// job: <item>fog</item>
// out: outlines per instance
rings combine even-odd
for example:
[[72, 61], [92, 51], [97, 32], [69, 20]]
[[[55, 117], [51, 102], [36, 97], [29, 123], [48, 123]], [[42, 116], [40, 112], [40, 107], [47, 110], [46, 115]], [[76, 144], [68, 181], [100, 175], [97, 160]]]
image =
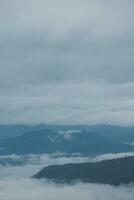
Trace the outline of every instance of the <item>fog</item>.
[[77, 163], [94, 162], [98, 162], [104, 160], [109, 160], [114, 158], [115, 159], [128, 156], [134, 156], [134, 153], [132, 152], [126, 152], [122, 153], [118, 153], [116, 154], [112, 153], [104, 154], [96, 156], [84, 156], [80, 154], [73, 154], [70, 156], [66, 154], [59, 153], [49, 154], [45, 154], [47, 153], [37, 155], [33, 154], [25, 155], [14, 155], [16, 154], [0, 156], [0, 178], [3, 179], [7, 179], [11, 178], [16, 179], [31, 177], [32, 175], [36, 173], [43, 168], [52, 165], [60, 165], [70, 163]]
[[110, 153], [98, 155], [91, 155], [89, 156], [76, 153], [70, 155], [63, 153], [62, 153], [58, 152], [60, 153], [55, 153], [49, 154], [45, 153], [41, 154], [37, 154], [17, 155], [16, 154], [6, 155], [0, 156], [0, 166], [19, 166], [25, 165], [34, 166], [41, 166], [45, 167], [51, 165], [58, 165], [70, 163], [75, 163], [92, 162], [96, 162], [104, 160], [109, 160], [114, 158], [115, 159], [124, 157], [129, 156], [134, 156], [134, 152], [130, 152], [114, 153]]
[[70, 199], [71, 200], [75, 199], [80, 200], [129, 200], [133, 200], [134, 194], [134, 188], [133, 186], [127, 187], [122, 186], [118, 187], [114, 187], [112, 186], [106, 185], [88, 184], [78, 183], [74, 185], [56, 185], [52, 183], [37, 181], [30, 179], [22, 179], [18, 180], [12, 179], [8, 179], [10, 180], [1, 180], [0, 183], [0, 199], [3, 200], [38, 200], [66, 200]]
[[[66, 200], [70, 199], [71, 200], [75, 199], [80, 200], [133, 200], [134, 194], [134, 186], [131, 185], [127, 186], [122, 186], [116, 187], [108, 185], [96, 184], [87, 184], [79, 182], [70, 185], [64, 184], [56, 184], [47, 180], [37, 180], [30, 178], [33, 174], [39, 171], [42, 167], [54, 164], [61, 164], [75, 162], [99, 161], [101, 160], [122, 157], [126, 156], [130, 156], [134, 153], [123, 153], [119, 154], [107, 154], [92, 158], [90, 157], [83, 157], [80, 155], [70, 157], [66, 157], [66, 155], [59, 154], [55, 154], [49, 155], [50, 154], [37, 155], [17, 156], [19, 155], [1, 156], [0, 160], [4, 160], [6, 166], [0, 165], [0, 200], [62, 200]], [[8, 158], [15, 161], [19, 160], [26, 161], [22, 165], [18, 166], [18, 165], [14, 166], [8, 163]]]

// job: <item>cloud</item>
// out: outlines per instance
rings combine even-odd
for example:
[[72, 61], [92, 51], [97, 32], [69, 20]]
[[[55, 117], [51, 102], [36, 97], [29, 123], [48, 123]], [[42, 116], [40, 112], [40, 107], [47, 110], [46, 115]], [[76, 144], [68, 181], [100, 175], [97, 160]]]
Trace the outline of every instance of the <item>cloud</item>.
[[66, 124], [89, 123], [87, 124], [106, 123], [128, 125], [133, 125], [134, 109], [134, 100], [133, 92], [134, 86], [133, 84], [115, 85], [97, 84], [86, 82], [83, 83], [79, 82], [71, 82], [69, 83], [34, 86], [22, 87], [22, 88], [1, 96], [0, 103], [0, 122], [3, 123], [41, 123], [39, 122]]
[[133, 55], [134, 45], [133, 34], [134, 36], [133, 19], [133, 6], [134, 2], [125, 0], [113, 1], [86, 0], [82, 1], [78, 0], [71, 0], [67, 1], [61, 0], [54, 1], [42, 0], [24, 0], [16, 1], [2, 0], [0, 3], [0, 15], [1, 21], [0, 28], [1, 32], [0, 41], [0, 108], [0, 123], [39, 123], [43, 122], [50, 123], [70, 124], [87, 123], [107, 123], [132, 125], [134, 96], [132, 94], [134, 86], [134, 67], [133, 69], [134, 60]]
[[108, 200], [106, 199], [112, 200], [113, 198], [116, 200], [133, 200], [134, 191], [134, 187], [127, 187], [123, 186], [119, 187], [114, 187], [106, 185], [89, 184], [85, 184], [79, 183], [75, 185], [67, 186], [69, 185], [59, 186], [54, 185], [56, 184], [52, 184], [45, 182], [43, 183], [28, 179], [20, 180], [6, 180], [0, 181], [0, 198], [6, 200], [19, 200], [17, 199], [24, 200], [43, 200], [44, 198], [47, 200], [51, 200], [55, 199], [60, 200], [64, 198], [65, 200], [68, 199], [89, 200], [87, 199], [96, 200]]
[[[131, 25], [133, 18], [132, 2], [120, 1], [107, 2], [103, 1], [100, 3], [99, 1], [85, 0], [83, 2], [74, 0], [69, 2], [58, 0], [56, 3], [52, 0], [48, 2], [47, 0], [31, 1], [32, 0], [19, 1], [13, 0], [12, 3], [5, 1], [1, 1], [1, 15], [2, 19], [1, 27], [3, 34], [1, 38], [1, 62], [2, 74], [1, 78], [6, 78], [7, 82], [16, 84], [48, 82], [57, 82], [72, 79], [94, 79], [111, 82], [126, 82], [133, 81], [133, 36], [134, 30]], [[122, 70], [122, 74], [120, 74], [120, 70]]]
[[0, 156], [0, 179], [8, 180], [9, 179], [17, 179], [30, 177], [37, 173], [38, 172], [43, 168], [52, 165], [58, 165], [70, 163], [80, 163], [92, 161], [92, 158], [87, 156], [88, 157], [84, 157], [81, 155], [73, 154], [72, 156], [68, 156], [65, 154], [59, 153], [55, 153], [53, 154], [43, 154], [37, 155], [33, 154], [23, 155], [18, 155], [12, 154], [14, 155], [8, 155]]
[[58, 134], [63, 136], [65, 138], [63, 139], [70, 140], [72, 139], [72, 136], [73, 134], [81, 132], [81, 130], [68, 130], [66, 131], [59, 131]]
[[[95, 184], [86, 184], [79, 182], [74, 184], [68, 185], [67, 184], [61, 185], [57, 185], [53, 183], [46, 180], [39, 181], [29, 178], [31, 176], [41, 169], [45, 165], [47, 166], [51, 164], [60, 164], [72, 162], [87, 162], [88, 159], [94, 161], [94, 158], [86, 157], [87, 158], [73, 157], [70, 158], [63, 155], [60, 157], [56, 157], [59, 155], [49, 155], [45, 154], [40, 156], [34, 155], [24, 156], [18, 156], [14, 155], [6, 156], [1, 157], [1, 159], [5, 159], [9, 158], [14, 160], [27, 159], [27, 164], [23, 166], [11, 166], [0, 167], [0, 199], [9, 200], [19, 200], [17, 199], [24, 200], [44, 200], [44, 198], [47, 200], [58, 200], [65, 199], [89, 200], [87, 199], [96, 200], [108, 200], [106, 199], [112, 200], [113, 198], [116, 200], [133, 200], [134, 192], [134, 185], [114, 187], [109, 185]], [[122, 154], [112, 155], [110, 154], [101, 156], [96, 158], [96, 160], [106, 159], [110, 159], [113, 157], [117, 158], [118, 157], [122, 157], [128, 155], [133, 155], [131, 154], [127, 154]]]
[[[110, 160], [114, 158], [114, 159], [131, 156], [134, 156], [134, 152], [131, 152], [117, 153], [116, 154], [112, 153], [104, 154], [96, 156], [83, 156], [82, 154], [76, 153], [70, 155], [63, 153], [58, 152], [60, 153], [46, 154], [47, 153], [42, 154], [34, 155], [36, 154], [19, 155], [13, 154], [0, 156], [0, 164], [1, 170], [0, 175], [4, 173], [5, 175], [10, 166], [10, 168], [11, 170], [16, 168], [21, 169], [21, 167], [23, 171], [23, 166], [28, 167], [32, 169], [32, 167], [35, 168], [37, 167], [38, 169], [44, 167], [46, 167], [50, 165], [60, 165], [70, 163], [79, 163], [94, 162], [98, 162], [104, 160]], [[29, 174], [33, 173], [31, 169]], [[9, 173], [13, 175], [15, 173]], [[16, 174], [16, 169], [15, 172]]]

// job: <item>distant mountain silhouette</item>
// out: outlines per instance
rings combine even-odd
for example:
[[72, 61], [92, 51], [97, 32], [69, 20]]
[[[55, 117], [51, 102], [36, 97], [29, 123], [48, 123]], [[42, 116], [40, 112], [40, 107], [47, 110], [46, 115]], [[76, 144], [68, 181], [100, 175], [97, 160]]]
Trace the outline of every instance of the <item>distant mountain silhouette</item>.
[[40, 124], [38, 125], [0, 125], [0, 139], [12, 137], [16, 137], [21, 135], [32, 131], [48, 129], [52, 131], [59, 131], [78, 130], [91, 132], [95, 132], [99, 133], [105, 137], [107, 137], [114, 140], [129, 142], [133, 141], [134, 143], [134, 127], [113, 126], [111, 125], [96, 125], [92, 126], [84, 125], [54, 125]]
[[0, 154], [11, 154], [15, 153], [17, 154], [21, 154], [36, 153], [34, 154], [43, 153], [49, 153], [60, 152], [71, 153], [92, 154], [112, 153], [125, 152], [134, 151], [134, 146], [110, 139], [110, 138], [96, 132], [89, 130], [86, 126], [80, 129], [81, 126], [75, 126], [75, 130], [73, 126], [68, 128], [66, 127], [62, 128], [62, 129], [57, 126], [53, 126], [51, 127], [47, 127], [41, 130], [37, 130], [29, 132], [19, 136], [0, 140]]

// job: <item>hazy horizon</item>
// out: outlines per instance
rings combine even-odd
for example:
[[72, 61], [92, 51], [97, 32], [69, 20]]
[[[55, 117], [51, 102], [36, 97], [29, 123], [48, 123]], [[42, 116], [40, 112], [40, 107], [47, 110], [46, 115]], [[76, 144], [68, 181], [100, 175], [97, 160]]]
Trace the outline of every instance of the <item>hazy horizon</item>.
[[43, 127], [48, 126], [62, 126], [60, 127], [65, 126], [73, 126], [71, 127], [76, 126], [90, 126], [88, 127], [92, 126], [90, 127], [95, 126], [105, 126], [118, 127], [122, 127], [126, 128], [124, 127], [128, 128], [126, 127], [130, 128], [129, 127], [131, 128], [132, 127], [133, 129], [134, 125], [127, 125], [112, 123], [114, 124], [110, 123], [112, 124], [109, 123], [105, 124], [101, 123], [103, 124], [99, 123], [101, 124], [97, 123], [93, 124], [88, 123], [90, 124], [86, 123], [74, 124], [62, 123], [64, 124], [60, 123], [55, 124], [57, 123], [53, 124], [54, 123], [45, 123], [41, 122], [43, 123], [0, 123], [0, 126], [34, 126], [32, 127], [37, 126], [45, 126]]

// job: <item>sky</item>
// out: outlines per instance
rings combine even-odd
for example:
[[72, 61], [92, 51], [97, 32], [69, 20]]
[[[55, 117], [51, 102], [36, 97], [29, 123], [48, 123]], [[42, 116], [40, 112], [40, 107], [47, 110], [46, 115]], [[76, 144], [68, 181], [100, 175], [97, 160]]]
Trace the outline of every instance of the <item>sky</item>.
[[37, 0], [0, 0], [0, 124], [17, 124], [21, 123], [36, 124], [40, 123], [63, 124], [107, 124], [134, 125], [134, 55], [134, 28], [133, 24], [134, 14], [133, 10], [134, 4], [133, 0], [67, 0]]

